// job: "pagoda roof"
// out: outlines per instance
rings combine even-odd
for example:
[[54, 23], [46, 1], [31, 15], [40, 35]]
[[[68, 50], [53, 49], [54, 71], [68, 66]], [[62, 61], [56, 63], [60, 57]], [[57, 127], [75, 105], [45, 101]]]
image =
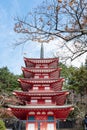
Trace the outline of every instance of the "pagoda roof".
[[61, 70], [61, 68], [30, 68], [26, 67], [28, 68], [22, 67], [22, 70], [25, 71], [33, 73], [49, 73]]
[[46, 85], [50, 85], [53, 89], [53, 90], [57, 91], [62, 89], [62, 85], [63, 85], [64, 78], [54, 79], [41, 79], [27, 78], [22, 78], [18, 79], [18, 80], [20, 84], [20, 88], [21, 87], [23, 91], [29, 91], [33, 86], [34, 85], [43, 85], [41, 86]]
[[51, 79], [41, 79], [29, 78], [31, 79], [27, 78], [21, 78], [17, 80], [20, 82], [22, 82], [32, 84], [45, 84], [43, 83], [47, 84], [51, 84], [57, 82], [65, 81], [64, 78], [54, 79], [49, 78]]
[[21, 106], [20, 104], [19, 106], [13, 105], [9, 105], [9, 108], [20, 109], [20, 110], [23, 109], [63, 109], [72, 107], [74, 105], [66, 105], [60, 106], [54, 105], [50, 106], [49, 104], [49, 106], [45, 105], [31, 105], [33, 106], [29, 105], [24, 106], [26, 105], [22, 106], [24, 105]]
[[13, 94], [22, 96], [26, 97], [27, 96], [31, 97], [32, 96], [53, 96], [58, 95], [56, 96], [61, 95], [66, 95], [70, 93], [66, 90], [60, 91], [58, 91], [54, 92], [53, 90], [49, 91], [44, 90], [46, 91], [31, 91], [27, 92], [23, 91], [19, 91], [15, 90], [13, 93]]
[[14, 91], [13, 94], [17, 96], [20, 100], [25, 101], [27, 103], [26, 101], [30, 101], [31, 97], [33, 99], [46, 99], [50, 98], [51, 100], [51, 97], [54, 101], [55, 99], [56, 104], [59, 105], [64, 105], [64, 104], [66, 100], [66, 96], [70, 93], [67, 91], [60, 91], [56, 92], [58, 91], [55, 92], [51, 90], [52, 91], [31, 91], [27, 92], [19, 91]]
[[36, 91], [31, 91], [27, 92], [19, 91], [14, 91], [13, 94], [15, 95], [21, 100], [27, 103], [29, 100], [30, 102], [31, 97], [33, 99], [49, 99], [50, 98], [51, 100], [51, 97], [53, 101], [54, 99], [57, 105], [64, 105], [64, 104], [66, 100], [66, 96], [70, 93], [67, 91], [60, 91], [56, 92], [58, 91], [55, 92], [51, 90], [52, 91], [40, 91], [42, 92], [38, 91], [40, 92]]
[[38, 110], [41, 112], [45, 111], [46, 112], [51, 111], [55, 113], [56, 117], [56, 118], [61, 119], [66, 119], [70, 112], [73, 108], [73, 106], [71, 105], [58, 106], [56, 105], [49, 106], [45, 105], [47, 106], [43, 105], [39, 106], [41, 105], [36, 105], [28, 106], [30, 105], [26, 106], [19, 106], [9, 105], [8, 111], [9, 110], [18, 118], [24, 120], [26, 120], [26, 118], [29, 113], [29, 112], [34, 111], [34, 112], [38, 112]]
[[43, 59], [39, 58], [28, 58], [24, 57], [24, 61], [27, 62], [25, 61], [29, 62], [37, 64], [35, 63], [43, 64], [41, 63], [45, 64], [43, 63], [47, 64], [46, 63], [48, 64], [51, 63], [55, 61], [59, 61], [59, 58], [41, 58]]

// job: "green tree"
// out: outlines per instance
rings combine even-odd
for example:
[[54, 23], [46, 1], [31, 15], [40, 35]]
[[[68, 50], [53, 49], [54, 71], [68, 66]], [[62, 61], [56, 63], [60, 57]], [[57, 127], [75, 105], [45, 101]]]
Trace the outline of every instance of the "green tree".
[[2, 67], [4, 68], [0, 68], [0, 107], [2, 107], [5, 103], [5, 99], [9, 97], [11, 94], [12, 96], [12, 91], [17, 88], [18, 88], [18, 84], [17, 79], [18, 76], [16, 76], [12, 73], [11, 73], [7, 67]]
[[6, 130], [4, 122], [1, 120], [0, 121], [0, 130]]
[[[60, 65], [62, 69], [61, 76], [65, 78], [65, 81], [64, 88], [70, 90], [70, 94], [68, 98], [69, 99], [68, 101], [72, 103], [74, 103], [74, 107], [75, 107], [74, 111], [71, 112], [69, 117], [76, 118], [79, 116], [79, 117], [83, 118], [86, 112], [87, 112], [86, 108], [87, 110], [87, 105], [86, 101], [82, 100], [83, 98], [84, 100], [84, 94], [87, 100], [87, 71], [86, 64], [81, 66], [82, 67], [78, 68], [71, 66], [67, 67], [67, 66], [61, 63], [60, 64]], [[80, 98], [79, 96], [80, 94]]]
[[71, 76], [72, 78], [72, 73], [74, 73], [75, 72], [77, 68], [72, 66], [69, 66], [69, 67], [66, 65], [62, 63], [61, 63], [58, 65], [62, 68], [61, 73], [61, 78], [62, 76], [65, 80], [64, 87], [65, 89], [69, 89], [69, 87], [67, 86], [69, 86], [68, 82], [70, 78]]
[[2, 93], [3, 92], [4, 93], [5, 92], [9, 94], [10, 94], [10, 92], [17, 88], [18, 88], [18, 84], [17, 79], [18, 79], [18, 75], [13, 75], [15, 74], [11, 73], [7, 67], [2, 67], [4, 68], [0, 68], [0, 92]]
[[84, 93], [87, 88], [87, 71], [85, 67], [83, 66], [81, 66], [81, 67], [77, 69], [71, 73], [71, 77], [69, 79], [68, 85], [69, 83], [69, 88], [74, 90], [82, 96], [83, 96]]

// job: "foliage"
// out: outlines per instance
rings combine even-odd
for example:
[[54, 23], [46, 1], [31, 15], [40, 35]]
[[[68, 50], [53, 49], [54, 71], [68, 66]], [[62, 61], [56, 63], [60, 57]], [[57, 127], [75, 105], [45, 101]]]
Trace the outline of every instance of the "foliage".
[[[44, 42], [47, 43], [53, 40], [62, 39], [61, 46], [58, 44], [62, 49], [63, 51], [63, 47], [65, 52], [63, 56], [64, 60], [70, 59], [73, 60], [78, 57], [87, 52], [87, 1], [85, 0], [44, 0], [43, 3], [33, 10], [33, 12], [28, 13], [24, 18], [20, 18], [18, 17], [15, 19], [16, 21], [14, 29], [14, 31], [20, 34], [21, 34], [22, 37], [23, 38], [14, 45], [19, 45], [24, 43], [28, 41], [29, 40], [36, 41], [44, 43]], [[73, 42], [68, 42], [68, 41], [72, 41]], [[69, 52], [69, 54], [66, 53]], [[23, 33], [23, 37], [22, 35]], [[58, 51], [59, 53], [59, 50]]]
[[87, 67], [86, 65], [87, 59], [86, 57], [85, 64], [78, 68], [76, 68], [72, 66], [68, 67], [65, 65], [61, 63], [60, 64], [60, 65], [62, 69], [62, 71], [61, 76], [65, 78], [65, 82], [66, 81], [64, 85], [65, 89], [71, 90], [69, 91], [71, 92], [70, 95], [68, 97], [70, 103], [74, 103], [74, 111], [71, 112], [68, 118], [77, 118], [79, 116], [81, 118], [83, 118], [85, 113], [86, 113], [87, 109], [87, 105], [86, 101], [82, 100], [83, 98], [84, 100], [84, 94], [87, 100]]
[[[9, 107], [8, 106], [9, 103], [10, 105], [11, 101], [14, 105], [17, 101], [17, 99], [13, 96], [12, 95], [13, 90], [18, 89], [20, 89], [17, 79], [20, 77], [22, 77], [22, 75], [17, 76], [19, 75], [13, 75], [15, 74], [11, 73], [7, 67], [2, 67], [4, 68], [0, 68], [0, 117], [2, 118], [6, 117], [5, 118], [14, 116], [10, 113], [8, 113], [7, 109], [5, 112], [5, 108]], [[4, 109], [2, 108], [5, 107]]]
[[6, 130], [4, 122], [1, 120], [0, 121], [0, 130]]
[[60, 63], [60, 67], [62, 68], [61, 76], [65, 78], [66, 82], [66, 88], [72, 90], [73, 90], [77, 93], [78, 93], [82, 95], [86, 92], [87, 88], [87, 57], [85, 60], [85, 64], [79, 67], [79, 68], [71, 66], [67, 67], [65, 64]]
[[71, 73], [71, 77], [69, 79], [69, 83], [68, 81], [69, 85], [69, 88], [75, 90], [76, 92], [81, 94], [82, 96], [87, 88], [87, 69], [83, 66], [81, 66], [81, 67]]
[[61, 73], [61, 78], [62, 76], [65, 80], [64, 88], [68, 89], [66, 88], [70, 89], [68, 87], [68, 82], [70, 78], [71, 76], [72, 78], [72, 73], [76, 71], [75, 70], [78, 68], [71, 66], [69, 66], [69, 67], [62, 63], [61, 63], [58, 65], [62, 68]]
[[78, 108], [74, 107], [74, 110], [70, 112], [68, 119], [69, 118], [74, 118], [74, 119], [78, 116], [79, 110], [78, 112]]
[[5, 92], [10, 94], [11, 90], [12, 92], [13, 90], [18, 88], [18, 84], [17, 80], [19, 76], [17, 75], [15, 75], [9, 71], [7, 67], [2, 67], [4, 68], [0, 68], [0, 91], [1, 93], [5, 93]]
[[73, 71], [71, 71], [70, 76], [68, 78], [68, 83], [66, 88], [70, 90], [73, 90], [73, 95], [74, 97], [72, 98], [75, 98], [73, 102], [75, 107], [74, 111], [70, 113], [70, 117], [76, 117], [80, 116], [78, 117], [83, 118], [85, 114], [87, 111], [87, 105], [86, 101], [87, 97], [87, 71], [86, 64], [87, 58], [85, 61], [85, 64], [81, 66], [82, 67], [76, 69]]
[[62, 63], [61, 63], [58, 65], [62, 68], [61, 75], [63, 77], [66, 79], [70, 77], [71, 73], [77, 69], [76, 67], [70, 66], [69, 67], [66, 65]]

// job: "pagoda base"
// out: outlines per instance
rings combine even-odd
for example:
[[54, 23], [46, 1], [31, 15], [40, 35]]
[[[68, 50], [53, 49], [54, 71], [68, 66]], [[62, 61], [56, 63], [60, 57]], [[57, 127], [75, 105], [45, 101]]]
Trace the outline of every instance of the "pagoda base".
[[26, 130], [56, 130], [56, 121], [51, 121], [51, 122], [44, 120], [40, 121], [42, 120], [37, 120], [39, 121], [31, 122], [27, 122], [26, 125]]
[[18, 106], [10, 105], [9, 108], [10, 106], [9, 110], [12, 111], [13, 114], [18, 118], [22, 120], [26, 120], [26, 130], [57, 130], [56, 128], [56, 124], [58, 124], [58, 120], [66, 120], [66, 119], [68, 116], [71, 110], [73, 110], [73, 106], [72, 105], [56, 106]]

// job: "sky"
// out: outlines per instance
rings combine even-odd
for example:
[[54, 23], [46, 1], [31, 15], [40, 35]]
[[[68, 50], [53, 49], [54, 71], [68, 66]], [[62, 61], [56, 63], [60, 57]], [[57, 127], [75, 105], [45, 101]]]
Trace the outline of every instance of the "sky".
[[[27, 13], [31, 11], [32, 11], [32, 9], [38, 6], [43, 0], [0, 0], [0, 68], [7, 66], [10, 71], [11, 72], [15, 74], [20, 74], [22, 73], [21, 68], [21, 66], [25, 66], [23, 58], [24, 57], [36, 58], [39, 57], [40, 53], [40, 43], [37, 43], [29, 41], [29, 43], [25, 46], [19, 46], [15, 48], [14, 48], [12, 44], [19, 38], [19, 35], [15, 32], [14, 31], [14, 26], [15, 22], [14, 18], [19, 17], [27, 16], [26, 15]], [[54, 41], [49, 44], [45, 44], [44, 47], [45, 53], [45, 57], [50, 58], [48, 57], [53, 57], [56, 49], [56, 41]], [[78, 64], [75, 60], [74, 63], [74, 64]]]
[[[7, 66], [10, 71], [15, 74], [19, 74], [22, 73], [21, 68], [21, 66], [25, 66], [24, 62], [23, 57], [39, 57], [40, 53], [40, 43], [37, 43], [29, 41], [29, 43], [25, 46], [19, 46], [15, 48], [14, 47], [12, 44], [19, 38], [18, 34], [15, 32], [14, 31], [14, 26], [15, 22], [14, 18], [19, 17], [27, 16], [26, 15], [27, 13], [31, 11], [32, 11], [32, 9], [38, 6], [43, 0], [11, 0], [0, 0], [0, 68]], [[56, 47], [53, 43], [50, 47], [50, 45], [44, 45], [44, 48], [46, 57], [54, 56], [53, 55], [53, 51], [54, 51]]]

